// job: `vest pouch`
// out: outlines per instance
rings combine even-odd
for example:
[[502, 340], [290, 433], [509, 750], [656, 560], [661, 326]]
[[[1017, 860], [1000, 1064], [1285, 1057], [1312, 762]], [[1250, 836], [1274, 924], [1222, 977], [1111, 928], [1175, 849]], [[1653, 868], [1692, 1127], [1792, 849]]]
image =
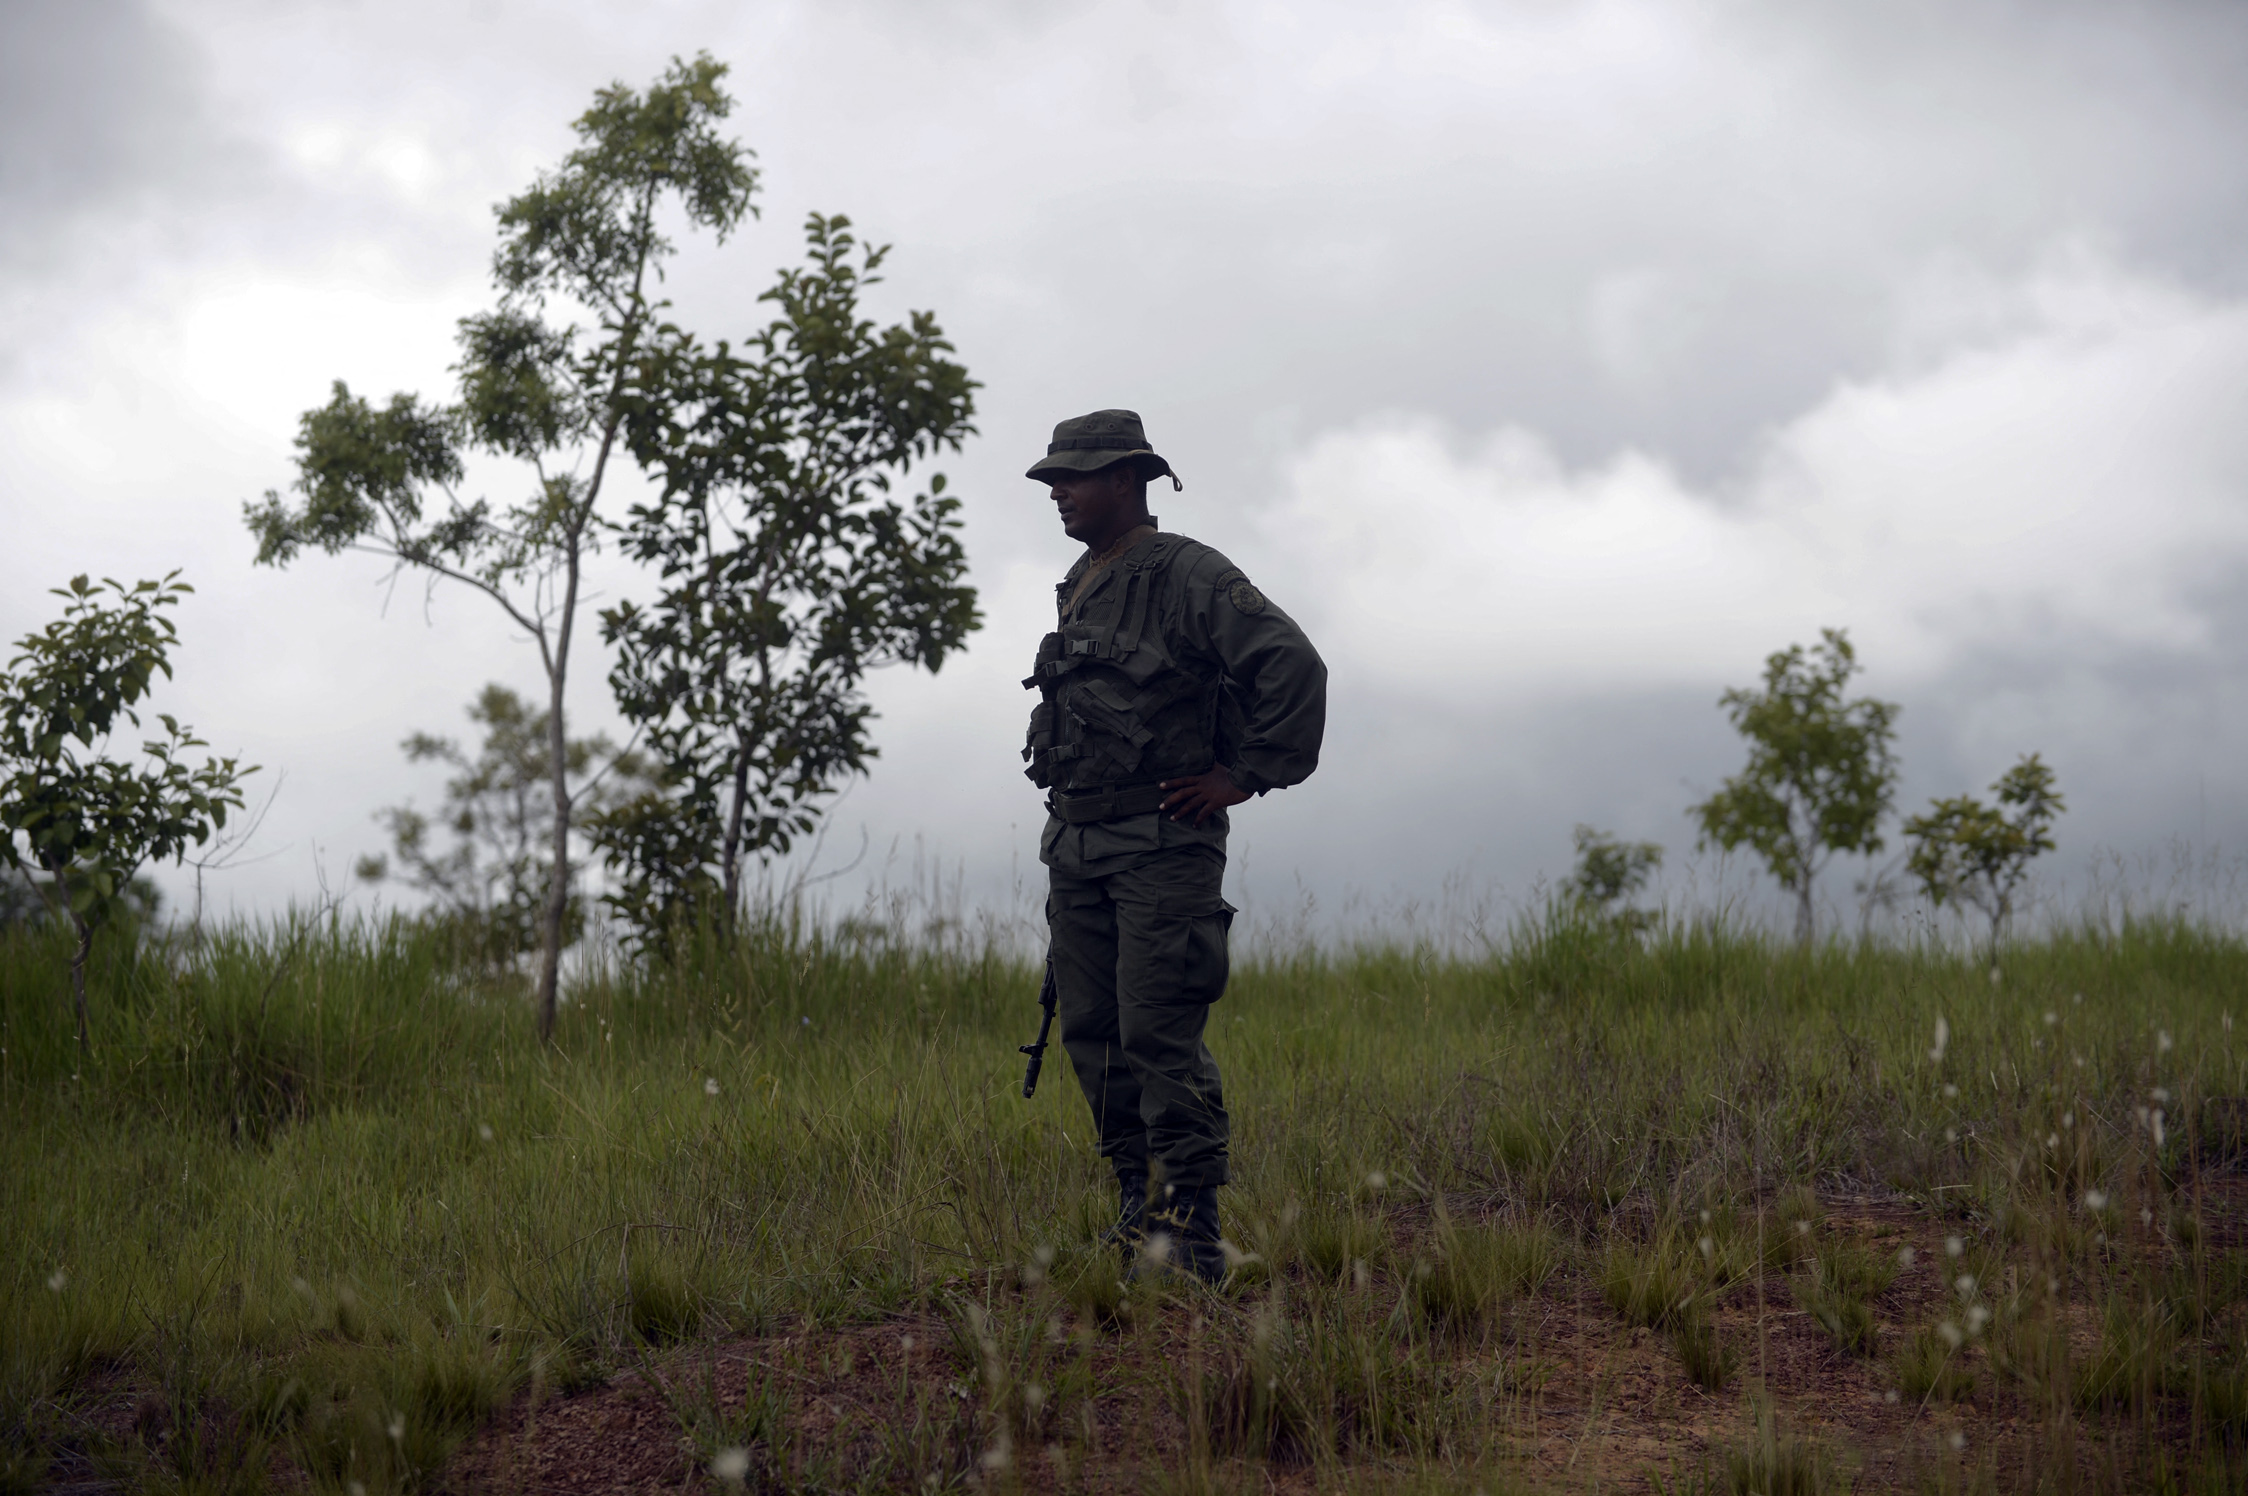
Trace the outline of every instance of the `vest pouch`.
[[1138, 771], [1146, 745], [1153, 740], [1153, 733], [1126, 709], [1122, 709], [1112, 700], [1117, 694], [1105, 680], [1083, 680], [1064, 697], [1067, 710], [1097, 742], [1100, 750], [1117, 763], [1125, 775]]
[[1022, 684], [1025, 689], [1039, 689], [1054, 672], [1052, 668], [1064, 655], [1065, 642], [1060, 632], [1050, 632], [1043, 637], [1038, 648], [1031, 675], [1023, 679]]
[[1029, 766], [1025, 772], [1032, 782], [1042, 788], [1051, 787], [1052, 753], [1054, 745], [1054, 709], [1051, 701], [1041, 701], [1032, 712], [1022, 756]]

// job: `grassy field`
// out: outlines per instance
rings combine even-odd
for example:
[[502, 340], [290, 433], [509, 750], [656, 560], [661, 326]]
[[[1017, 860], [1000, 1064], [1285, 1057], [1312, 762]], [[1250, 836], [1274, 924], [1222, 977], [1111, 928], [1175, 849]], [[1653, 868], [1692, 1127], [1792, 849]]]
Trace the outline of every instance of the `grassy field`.
[[2059, 935], [2005, 951], [2000, 970], [1943, 949], [1835, 944], [1809, 951], [1698, 926], [1631, 940], [1565, 922], [1530, 924], [1480, 959], [1384, 947], [1243, 962], [1212, 1026], [1236, 1119], [1235, 1186], [1222, 1197], [1239, 1264], [1222, 1290], [1126, 1274], [1094, 1242], [1114, 1203], [1065, 1068], [1023, 1102], [1016, 1047], [1035, 1027], [1035, 971], [1002, 951], [774, 928], [658, 972], [587, 972], [546, 1049], [516, 1002], [466, 983], [410, 925], [234, 929], [201, 946], [97, 954], [94, 1057], [80, 1062], [66, 1015], [63, 942], [21, 931], [0, 944], [0, 1490], [516, 1490], [2238, 1490], [2248, 1481], [2248, 1194], [2242, 1150], [2248, 943], [2179, 923]]

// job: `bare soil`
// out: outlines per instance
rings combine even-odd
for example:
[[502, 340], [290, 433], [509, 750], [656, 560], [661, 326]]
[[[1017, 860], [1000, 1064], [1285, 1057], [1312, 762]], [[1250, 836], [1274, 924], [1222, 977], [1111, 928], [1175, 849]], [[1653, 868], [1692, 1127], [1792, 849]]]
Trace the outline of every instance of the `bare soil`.
[[[1165, 1374], [1194, 1353], [1197, 1291], [1183, 1291], [1153, 1323], [1102, 1332], [1091, 1346], [1091, 1392], [1054, 1420], [1064, 1430], [1046, 1447], [993, 1452], [978, 1368], [942, 1318], [920, 1314], [873, 1325], [674, 1347], [602, 1386], [570, 1395], [525, 1392], [461, 1449], [444, 1481], [451, 1493], [646, 1493], [721, 1490], [683, 1429], [680, 1407], [740, 1410], [755, 1383], [781, 1398], [795, 1431], [793, 1449], [755, 1473], [791, 1488], [918, 1488], [933, 1474], [941, 1486], [1048, 1492], [1131, 1492], [1163, 1486], [1294, 1492], [1378, 1484], [1407, 1465], [1199, 1459]], [[1534, 1389], [1510, 1395], [1501, 1461], [1481, 1478], [1537, 1490], [1656, 1491], [1722, 1462], [1757, 1434], [1755, 1389], [1765, 1389], [1777, 1429], [1824, 1445], [1859, 1492], [1909, 1490], [1974, 1475], [2003, 1490], [2074, 1463], [2091, 1486], [2113, 1486], [2153, 1458], [2146, 1422], [2123, 1415], [2051, 1415], [1991, 1373], [1981, 1346], [1962, 1353], [1978, 1373], [1976, 1395], [1961, 1403], [1920, 1406], [1895, 1393], [1885, 1359], [1913, 1329], [1943, 1317], [1951, 1292], [1944, 1239], [1960, 1230], [1893, 1198], [1827, 1198], [1824, 1230], [1890, 1254], [1910, 1245], [1917, 1259], [1880, 1298], [1881, 1356], [1845, 1355], [1793, 1301], [1784, 1276], [1735, 1284], [1717, 1303], [1715, 1325], [1740, 1353], [1740, 1370], [1721, 1392], [1703, 1391], [1684, 1374], [1668, 1334], [1627, 1326], [1605, 1305], [1589, 1271], [1566, 1270], [1514, 1313], [1509, 1354], [1527, 1352], [1540, 1374]], [[2216, 1252], [2248, 1251], [2248, 1180], [2232, 1174], [2212, 1188], [2203, 1210]], [[2095, 1312], [2081, 1305], [2067, 1312], [2071, 1348], [2080, 1359], [2098, 1342]], [[931, 1468], [915, 1469], [907, 1434], [918, 1422]]]

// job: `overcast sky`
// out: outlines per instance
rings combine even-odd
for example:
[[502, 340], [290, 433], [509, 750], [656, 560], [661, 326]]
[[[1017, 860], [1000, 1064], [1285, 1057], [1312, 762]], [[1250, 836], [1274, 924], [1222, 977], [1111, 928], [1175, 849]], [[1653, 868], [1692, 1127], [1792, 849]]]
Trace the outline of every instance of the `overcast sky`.
[[[1566, 867], [1575, 822], [1667, 844], [1680, 889], [1694, 837], [1684, 810], [1738, 763], [1716, 696], [1756, 678], [1765, 653], [1840, 625], [1860, 646], [1866, 690], [1902, 703], [1903, 807], [1985, 786], [2026, 750], [2045, 754], [2070, 801], [2053, 870], [2081, 881], [2095, 858], [2248, 847], [2248, 8], [2236, 4], [1218, 3], [151, 3], [9, 0], [0, 15], [0, 637], [36, 628], [70, 574], [187, 575], [178, 679], [157, 702], [285, 781], [251, 864], [211, 885], [222, 905], [271, 911], [382, 847], [377, 808], [441, 790], [397, 751], [409, 730], [465, 731], [462, 708], [486, 680], [536, 687], [535, 658], [477, 598], [384, 583], [374, 560], [309, 556], [285, 572], [253, 568], [241, 503], [288, 481], [295, 421], [340, 376], [364, 393], [445, 395], [455, 319], [488, 304], [493, 205], [560, 158], [595, 87], [652, 80], [672, 55], [707, 49], [734, 67], [735, 128], [764, 168], [763, 217], [722, 248], [690, 243], [670, 282], [683, 323], [738, 338], [809, 211], [843, 212], [894, 250], [878, 311], [934, 310], [980, 381], [979, 435], [952, 461], [987, 627], [942, 675], [879, 679], [881, 762], [836, 810], [831, 865], [860, 845], [956, 870], [974, 901], [1020, 910], [1036, 883], [1037, 794], [1018, 776], [1024, 672], [1072, 549], [1024, 469], [1062, 416], [1132, 406], [1188, 484], [1157, 506], [1163, 524], [1219, 546], [1310, 632], [1332, 666], [1330, 744], [1316, 778], [1237, 813], [1232, 896], [1269, 916], [1316, 901], [1319, 919], [1469, 893], [1516, 899]], [[588, 726], [614, 720], [590, 656], [573, 702]]]

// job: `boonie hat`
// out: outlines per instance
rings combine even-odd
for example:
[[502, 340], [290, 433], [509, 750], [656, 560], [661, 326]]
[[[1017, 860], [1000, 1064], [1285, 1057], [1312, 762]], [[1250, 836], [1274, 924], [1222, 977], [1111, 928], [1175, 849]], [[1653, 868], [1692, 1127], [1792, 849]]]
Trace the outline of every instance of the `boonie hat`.
[[1047, 482], [1065, 472], [1092, 473], [1130, 459], [1143, 480], [1169, 475], [1176, 490], [1184, 486], [1168, 462], [1149, 447], [1138, 412], [1111, 408], [1057, 423], [1046, 456], [1027, 470], [1026, 477]]

